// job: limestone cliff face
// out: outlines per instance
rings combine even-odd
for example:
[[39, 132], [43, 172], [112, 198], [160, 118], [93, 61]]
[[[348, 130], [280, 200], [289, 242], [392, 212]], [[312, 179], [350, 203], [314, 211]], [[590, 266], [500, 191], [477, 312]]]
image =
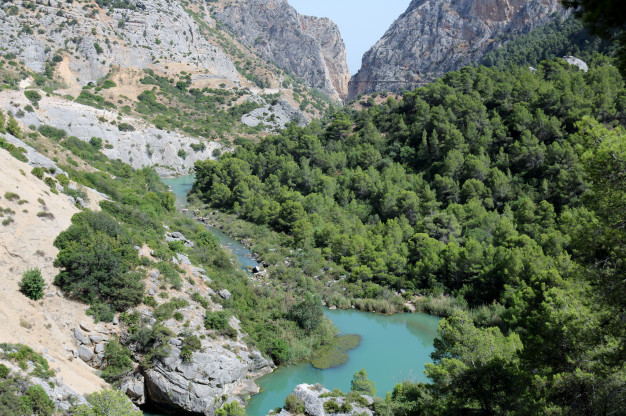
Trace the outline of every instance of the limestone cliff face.
[[[135, 10], [113, 8], [109, 11], [95, 7], [87, 8], [80, 4], [54, 0], [37, 6], [39, 15], [12, 15], [0, 7], [0, 43], [6, 47], [8, 52], [15, 53], [28, 67], [37, 72], [44, 71], [46, 61], [51, 60], [57, 51], [67, 48], [72, 54], [69, 60], [59, 64], [67, 74], [66, 83], [83, 86], [106, 75], [113, 66], [141, 68], [160, 67], [173, 63], [199, 68], [205, 77], [211, 77], [235, 83], [239, 81], [239, 74], [228, 56], [202, 36], [198, 25], [179, 3], [163, 0], [154, 0], [147, 2], [138, 2]], [[25, 24], [38, 29], [24, 31]]]
[[300, 77], [311, 86], [319, 89], [335, 98], [344, 98], [347, 94], [347, 85], [350, 75], [346, 60], [345, 46], [337, 26], [329, 19], [299, 15], [295, 9], [288, 4], [286, 0], [250, 0], [243, 2], [225, 2], [223, 10], [216, 14], [217, 19], [229, 26], [245, 44], [254, 47], [260, 56], [266, 60], [276, 63], [279, 67]]
[[552, 19], [555, 13], [566, 14], [558, 0], [413, 0], [406, 11], [391, 26], [382, 38], [364, 55], [361, 68], [350, 82], [349, 99], [359, 94], [380, 91], [399, 91], [413, 88], [480, 59], [485, 53], [501, 44], [514, 35], [528, 32], [535, 27], [546, 23]]

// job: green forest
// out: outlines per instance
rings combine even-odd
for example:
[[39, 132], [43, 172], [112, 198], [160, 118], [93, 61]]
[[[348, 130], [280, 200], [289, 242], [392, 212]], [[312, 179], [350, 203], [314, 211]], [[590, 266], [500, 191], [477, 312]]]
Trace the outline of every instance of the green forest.
[[[383, 414], [619, 414], [622, 410], [626, 372], [624, 365], [624, 249], [626, 149], [622, 127], [626, 118], [626, 92], [622, 77], [610, 59], [596, 53], [589, 62], [587, 74], [557, 58], [541, 62], [535, 73], [526, 68], [509, 69], [465, 68], [394, 100], [357, 112], [344, 108], [325, 124], [314, 122], [306, 127], [292, 126], [255, 144], [246, 141], [231, 154], [196, 163], [196, 180], [192, 192], [211, 206], [282, 234], [284, 243], [294, 249], [317, 253], [327, 266], [323, 277], [345, 287], [360, 287], [365, 296], [372, 287], [402, 290], [408, 295], [451, 296], [466, 307], [441, 322], [433, 363], [426, 367], [431, 384], [400, 383], [378, 410]], [[491, 310], [487, 320], [469, 316], [469, 310], [481, 307]]]

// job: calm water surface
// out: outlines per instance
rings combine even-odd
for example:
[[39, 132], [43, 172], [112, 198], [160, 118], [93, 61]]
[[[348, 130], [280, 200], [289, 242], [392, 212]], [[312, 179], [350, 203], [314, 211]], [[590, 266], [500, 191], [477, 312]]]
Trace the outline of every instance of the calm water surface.
[[361, 368], [365, 368], [370, 379], [375, 382], [378, 395], [384, 397], [386, 392], [392, 390], [395, 384], [402, 380], [411, 379], [417, 381], [426, 381], [423, 371], [425, 362], [430, 362], [429, 354], [434, 350], [433, 341], [437, 334], [438, 318], [422, 314], [401, 314], [386, 316], [352, 310], [327, 310], [326, 315], [339, 329], [342, 334], [361, 334], [362, 343], [355, 349], [348, 352], [349, 358], [347, 363], [337, 368], [319, 370], [308, 364], [279, 368], [274, 372], [257, 380], [257, 384], [262, 388], [262, 393], [253, 396], [246, 409], [249, 416], [265, 416], [270, 409], [283, 406], [285, 397], [300, 383], [320, 383], [330, 390], [337, 388], [349, 392], [352, 375]]
[[[272, 373], [257, 380], [257, 384], [262, 388], [261, 393], [253, 396], [246, 409], [249, 416], [265, 416], [269, 410], [283, 406], [285, 397], [300, 383], [320, 383], [330, 390], [337, 388], [348, 392], [353, 374], [358, 370], [365, 368], [371, 380], [375, 382], [378, 395], [383, 397], [398, 382], [407, 379], [418, 381], [426, 381], [423, 371], [425, 362], [430, 362], [429, 354], [434, 350], [433, 341], [437, 334], [438, 318], [422, 314], [401, 314], [386, 316], [352, 310], [325, 310], [326, 315], [339, 329], [342, 334], [358, 334], [362, 336], [362, 342], [357, 348], [348, 352], [349, 358], [347, 363], [337, 368], [319, 370], [307, 363], [293, 366], [281, 367]], [[214, 227], [206, 228], [216, 235], [222, 245], [230, 248], [244, 268], [258, 264], [251, 257], [251, 252], [238, 242]], [[186, 194], [191, 188], [194, 179], [192, 175], [175, 178], [162, 178], [163, 182], [171, 187], [176, 196], [178, 208], [183, 207], [187, 204]], [[145, 416], [158, 416], [146, 411]]]

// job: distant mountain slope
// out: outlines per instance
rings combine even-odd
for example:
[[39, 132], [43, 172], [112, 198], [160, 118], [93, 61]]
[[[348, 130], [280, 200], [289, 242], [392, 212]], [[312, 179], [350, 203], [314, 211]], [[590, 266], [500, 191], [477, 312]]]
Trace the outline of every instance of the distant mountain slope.
[[557, 0], [458, 0], [413, 0], [406, 11], [391, 26], [385, 34], [363, 57], [361, 70], [351, 79], [348, 98], [353, 98], [360, 94], [378, 91], [399, 91], [413, 88], [480, 59], [487, 52], [506, 41], [510, 36], [525, 33], [566, 13]]
[[259, 55], [268, 61], [276, 63], [279, 67], [300, 77], [313, 87], [317, 88], [334, 98], [345, 97], [350, 73], [347, 65], [345, 47], [337, 26], [330, 19], [299, 15], [295, 9], [285, 0], [251, 0], [244, 2], [227, 0], [222, 2], [222, 11], [216, 14], [216, 18], [230, 27], [244, 43], [255, 48]]

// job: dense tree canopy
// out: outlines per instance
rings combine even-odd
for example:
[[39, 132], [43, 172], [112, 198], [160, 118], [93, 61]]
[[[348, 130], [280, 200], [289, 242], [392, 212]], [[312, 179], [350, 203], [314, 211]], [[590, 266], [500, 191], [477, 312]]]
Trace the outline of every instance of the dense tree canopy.
[[268, 225], [291, 236], [293, 246], [308, 250], [316, 248], [336, 264], [334, 275], [348, 275], [351, 282], [371, 282], [385, 286], [439, 293], [462, 294], [472, 305], [502, 301], [506, 286], [517, 285], [537, 270], [556, 269], [567, 263], [569, 240], [561, 228], [559, 216], [581, 205], [581, 197], [587, 187], [580, 158], [585, 146], [577, 135], [575, 122], [588, 115], [610, 125], [626, 119], [624, 81], [604, 57], [597, 56], [586, 74], [560, 60], [542, 62], [535, 75], [525, 68], [506, 72], [483, 68], [462, 70], [404, 96], [400, 102], [390, 98], [385, 105], [354, 113], [347, 111], [336, 114], [326, 128], [315, 122], [304, 128], [292, 126], [277, 136], [268, 137], [255, 146], [247, 144], [217, 161], [198, 162], [195, 167], [197, 178], [193, 190], [213, 206], [232, 211], [253, 222]]
[[364, 293], [381, 286], [422, 294], [450, 294], [472, 306], [498, 305], [498, 320], [481, 320], [462, 311], [442, 321], [432, 363], [427, 368], [430, 384], [402, 383], [376, 409], [382, 414], [412, 415], [477, 414], [622, 414], [626, 390], [624, 297], [625, 219], [626, 135], [619, 125], [626, 121], [626, 93], [622, 77], [608, 58], [595, 54], [587, 74], [557, 58], [540, 63], [535, 74], [526, 68], [503, 70], [467, 67], [401, 97], [357, 112], [343, 109], [325, 125], [293, 126], [256, 144], [248, 143], [215, 161], [197, 162], [194, 192], [210, 204], [282, 233], [294, 249], [319, 252], [333, 266], [319, 272], [346, 286], [361, 285]]

